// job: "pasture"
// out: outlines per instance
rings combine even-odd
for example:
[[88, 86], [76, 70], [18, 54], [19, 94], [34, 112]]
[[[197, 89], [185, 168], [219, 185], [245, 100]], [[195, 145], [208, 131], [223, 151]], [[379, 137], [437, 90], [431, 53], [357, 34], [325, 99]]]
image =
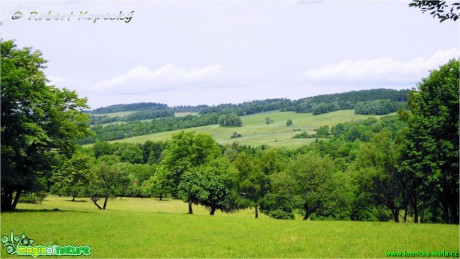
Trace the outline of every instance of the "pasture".
[[[284, 257], [297, 258], [326, 257], [383, 258], [386, 251], [459, 251], [459, 225], [397, 223], [387, 222], [309, 221], [296, 220], [288, 221], [270, 219], [264, 216], [258, 219], [253, 218], [252, 209], [230, 214], [220, 213], [210, 217], [206, 208], [194, 205], [194, 215], [187, 215], [187, 204], [180, 201], [132, 198], [113, 199], [109, 201], [107, 211], [98, 210], [88, 199], [76, 199], [80, 202], [70, 202], [68, 198], [48, 196], [42, 204], [18, 204], [19, 212], [1, 213], [1, 234], [6, 235], [12, 231], [16, 234], [24, 233], [35, 240], [35, 244], [50, 245], [90, 245], [93, 257], [209, 257], [217, 258], [242, 257]], [[7, 256], [5, 249], [2, 249], [2, 258]]]
[[[281, 112], [277, 111], [260, 113], [241, 117], [243, 123], [243, 127], [221, 127], [218, 125], [212, 125], [187, 129], [183, 131], [194, 131], [211, 135], [220, 144], [230, 144], [236, 142], [242, 145], [249, 145], [253, 146], [268, 145], [274, 147], [281, 147], [296, 148], [314, 142], [315, 138], [303, 139], [293, 139], [292, 137], [303, 131], [313, 134], [318, 127], [325, 125], [333, 126], [339, 123], [371, 117], [377, 118], [382, 116], [356, 115], [353, 110], [342, 110], [334, 112], [318, 115], [313, 115], [309, 113]], [[171, 135], [179, 131], [170, 131], [139, 136], [113, 141], [111, 142], [138, 143], [143, 143], [148, 140], [157, 141], [164, 141], [169, 139]], [[240, 138], [231, 138], [234, 131], [242, 135]], [[286, 126], [286, 122], [289, 118], [293, 121], [293, 125], [289, 127]], [[273, 123], [265, 125], [266, 117], [270, 117]]]

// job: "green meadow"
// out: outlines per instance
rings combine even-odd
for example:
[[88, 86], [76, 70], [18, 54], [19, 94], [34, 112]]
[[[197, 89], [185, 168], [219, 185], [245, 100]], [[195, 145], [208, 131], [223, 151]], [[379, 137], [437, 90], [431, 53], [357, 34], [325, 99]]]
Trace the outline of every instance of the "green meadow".
[[[19, 212], [1, 213], [1, 234], [6, 235], [12, 231], [16, 234], [25, 234], [35, 240], [35, 244], [48, 245], [90, 245], [93, 257], [199, 257], [228, 258], [232, 257], [299, 258], [325, 257], [382, 258], [389, 251], [459, 251], [459, 225], [423, 224], [409, 224], [386, 222], [376, 222], [277, 220], [264, 217], [255, 220], [250, 209], [231, 214], [219, 213], [212, 217], [204, 207], [194, 206], [194, 215], [187, 215], [187, 204], [180, 201], [132, 198], [117, 198], [109, 201], [107, 211], [98, 210], [88, 199], [81, 199], [77, 202], [72, 202], [67, 198], [48, 196], [42, 204], [18, 204]], [[7, 257], [6, 250], [2, 249], [1, 257]]]
[[[359, 115], [354, 113], [354, 110], [342, 110], [334, 112], [318, 115], [313, 115], [309, 113], [281, 112], [277, 111], [254, 114], [241, 117], [243, 123], [243, 127], [221, 127], [218, 125], [212, 125], [187, 129], [184, 131], [194, 131], [211, 135], [219, 144], [230, 144], [236, 142], [242, 145], [249, 145], [253, 146], [268, 145], [274, 147], [281, 147], [296, 148], [314, 141], [316, 139], [293, 139], [292, 137], [303, 131], [313, 134], [318, 127], [325, 125], [333, 126], [339, 123], [371, 117], [381, 117], [379, 116]], [[139, 143], [143, 143], [148, 140], [157, 141], [164, 141], [169, 139], [171, 135], [179, 131], [170, 131], [145, 135], [113, 141], [111, 142]], [[233, 132], [238, 132], [243, 137], [231, 139]], [[289, 118], [293, 121], [293, 125], [289, 127], [286, 126], [286, 122]], [[266, 117], [270, 117], [273, 123], [265, 125]]]

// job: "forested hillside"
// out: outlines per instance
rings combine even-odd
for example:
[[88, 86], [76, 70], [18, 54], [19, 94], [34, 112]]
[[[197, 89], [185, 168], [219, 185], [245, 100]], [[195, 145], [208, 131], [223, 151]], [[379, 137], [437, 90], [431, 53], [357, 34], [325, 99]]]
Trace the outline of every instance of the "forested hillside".
[[[97, 141], [109, 141], [155, 133], [202, 126], [218, 124], [222, 126], [241, 126], [239, 116], [278, 110], [283, 111], [293, 111], [299, 113], [312, 113], [316, 115], [342, 110], [354, 109], [356, 114], [373, 115], [382, 115], [391, 113], [406, 108], [409, 90], [373, 89], [335, 94], [316, 96], [292, 101], [288, 99], [275, 99], [259, 100], [237, 104], [222, 104], [215, 106], [185, 106], [169, 107], [165, 104], [151, 103], [121, 104], [96, 109], [90, 112], [91, 125], [112, 124], [108, 125], [91, 127], [95, 135], [80, 140], [80, 144], [88, 144]], [[174, 117], [175, 112], [198, 112], [198, 115], [190, 115], [183, 117]], [[116, 112], [131, 112], [123, 116], [108, 116]], [[223, 114], [227, 117], [232, 113], [232, 122], [228, 125], [228, 119], [223, 119]], [[121, 124], [112, 122], [128, 122]]]
[[[284, 98], [274, 99], [258, 100], [236, 104], [222, 104], [214, 106], [203, 105], [195, 106], [181, 106], [169, 107], [165, 104], [153, 103], [118, 104], [99, 108], [90, 111], [91, 114], [101, 114], [128, 111], [155, 111], [169, 109], [175, 112], [197, 112], [201, 114], [214, 113], [220, 114], [233, 112], [240, 116], [275, 110], [286, 111], [292, 111], [304, 113], [311, 112], [315, 114], [319, 114], [339, 110], [355, 109], [358, 104], [366, 104], [373, 101], [380, 100], [386, 100], [391, 103], [400, 103], [404, 104], [407, 102], [409, 90], [375, 89], [364, 90], [333, 94], [322, 95], [295, 100], [291, 100]], [[397, 111], [396, 107], [389, 110], [387, 106], [386, 110], [379, 113], [386, 114]], [[359, 110], [358, 114], [376, 114], [374, 113], [363, 113]], [[399, 105], [397, 108], [404, 107]]]

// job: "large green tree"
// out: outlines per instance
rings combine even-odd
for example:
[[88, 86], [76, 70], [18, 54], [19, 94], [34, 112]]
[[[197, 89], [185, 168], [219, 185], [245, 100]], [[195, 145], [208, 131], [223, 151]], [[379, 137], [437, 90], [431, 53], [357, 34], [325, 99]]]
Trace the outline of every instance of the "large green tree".
[[72, 158], [64, 161], [63, 165], [59, 167], [55, 173], [51, 177], [51, 181], [53, 184], [51, 190], [52, 193], [63, 196], [71, 196], [74, 202], [76, 197], [81, 197], [85, 196], [87, 192], [87, 188], [94, 174], [91, 170], [91, 164], [94, 159], [82, 153], [77, 151], [72, 157]]
[[431, 217], [430, 221], [441, 221], [445, 223], [459, 223], [459, 83], [459, 60], [451, 60], [437, 70], [433, 70], [427, 78], [422, 79], [417, 88], [412, 91], [409, 98], [409, 112], [401, 114], [401, 118], [407, 121], [408, 126], [405, 132], [405, 137], [402, 141], [402, 162], [400, 166], [401, 171], [408, 180], [408, 187], [411, 193], [411, 202], [416, 220], [420, 214], [422, 220], [427, 212]]
[[235, 181], [237, 170], [228, 160], [228, 159], [224, 157], [222, 158], [218, 158], [184, 173], [181, 178], [180, 189], [180, 195], [184, 200], [192, 202], [196, 204], [200, 204], [210, 209], [210, 215], [214, 215], [215, 211], [218, 209], [224, 212], [230, 212], [237, 209], [236, 196], [234, 192], [235, 188]]
[[[111, 197], [116, 197], [124, 193], [124, 187], [128, 185], [129, 181], [128, 175], [124, 168], [122, 163], [112, 164], [105, 162], [98, 161], [93, 167], [94, 174], [90, 182], [88, 189], [88, 193], [91, 198], [92, 202], [101, 210], [105, 210], [107, 205], [108, 199]], [[102, 207], [98, 204], [99, 198], [104, 198], [104, 202]]]
[[283, 196], [290, 197], [292, 204], [304, 213], [304, 220], [308, 219], [311, 214], [326, 208], [327, 205], [332, 197], [332, 193], [334, 189], [333, 174], [335, 169], [332, 160], [328, 157], [322, 157], [312, 151], [307, 154], [299, 156], [288, 164], [286, 170], [278, 174], [273, 179], [274, 188], [280, 191]]
[[[171, 139], [167, 142], [166, 147], [163, 153], [163, 157], [162, 164], [166, 171], [166, 180], [171, 183], [172, 195], [174, 197], [179, 197], [179, 185], [181, 180], [181, 176], [186, 172], [191, 171], [197, 167], [202, 165], [218, 157], [221, 153], [220, 149], [212, 136], [205, 134], [197, 134], [194, 132], [187, 132], [181, 131], [181, 132], [174, 134]], [[188, 200], [189, 208], [189, 213], [193, 215], [192, 200]]]
[[351, 167], [350, 171], [354, 174], [354, 178], [356, 187], [356, 196], [367, 204], [377, 206], [382, 205], [389, 209], [393, 217], [394, 222], [399, 222], [400, 210], [407, 208], [406, 203], [407, 199], [406, 197], [405, 182], [403, 176], [397, 169], [398, 160], [400, 155], [395, 143], [389, 132], [383, 131], [375, 136], [370, 143], [363, 143], [360, 147], [356, 160]]
[[235, 158], [234, 164], [238, 170], [236, 189], [240, 197], [239, 202], [241, 207], [254, 207], [255, 218], [258, 218], [259, 214], [259, 209], [265, 196], [270, 189], [270, 180], [269, 176], [273, 173], [280, 171], [280, 167], [276, 152], [270, 149], [271, 150], [264, 150], [259, 158], [249, 155], [243, 151]]
[[21, 194], [25, 191], [35, 189], [37, 182], [37, 178], [48, 178], [54, 166], [58, 165], [61, 159], [70, 158], [76, 147], [76, 140], [89, 134], [89, 117], [81, 111], [88, 108], [85, 98], [79, 98], [76, 92], [65, 89], [60, 89], [50, 85], [43, 72], [46, 62], [39, 51], [34, 51], [30, 48], [19, 49], [13, 41], [1, 41], [1, 141], [2, 145], [1, 152], [2, 161], [1, 167], [2, 176], [1, 181], [1, 211], [14, 210]]

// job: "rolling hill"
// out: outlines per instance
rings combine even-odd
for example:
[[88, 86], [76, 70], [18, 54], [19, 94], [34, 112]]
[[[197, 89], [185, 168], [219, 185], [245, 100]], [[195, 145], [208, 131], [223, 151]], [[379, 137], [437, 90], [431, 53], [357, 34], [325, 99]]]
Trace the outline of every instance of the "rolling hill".
[[[221, 127], [218, 125], [211, 125], [187, 129], [184, 131], [193, 131], [212, 135], [219, 144], [230, 144], [234, 142], [244, 145], [258, 146], [263, 145], [268, 145], [274, 147], [281, 147], [296, 148], [316, 140], [314, 139], [295, 139], [292, 137], [301, 132], [306, 131], [314, 134], [314, 130], [321, 126], [326, 125], [332, 126], [343, 122], [371, 117], [382, 117], [378, 116], [361, 115], [355, 114], [353, 110], [342, 110], [334, 112], [318, 115], [313, 115], [309, 113], [282, 112], [276, 111], [253, 114], [241, 117], [243, 123], [243, 127]], [[143, 143], [148, 140], [157, 141], [164, 141], [170, 138], [172, 134], [181, 130], [157, 133], [111, 141], [112, 142], [135, 143]], [[240, 138], [231, 138], [234, 131], [242, 135]], [[286, 126], [286, 122], [289, 118], [293, 121], [293, 125], [289, 127]], [[270, 117], [273, 123], [265, 125], [266, 117]]]

